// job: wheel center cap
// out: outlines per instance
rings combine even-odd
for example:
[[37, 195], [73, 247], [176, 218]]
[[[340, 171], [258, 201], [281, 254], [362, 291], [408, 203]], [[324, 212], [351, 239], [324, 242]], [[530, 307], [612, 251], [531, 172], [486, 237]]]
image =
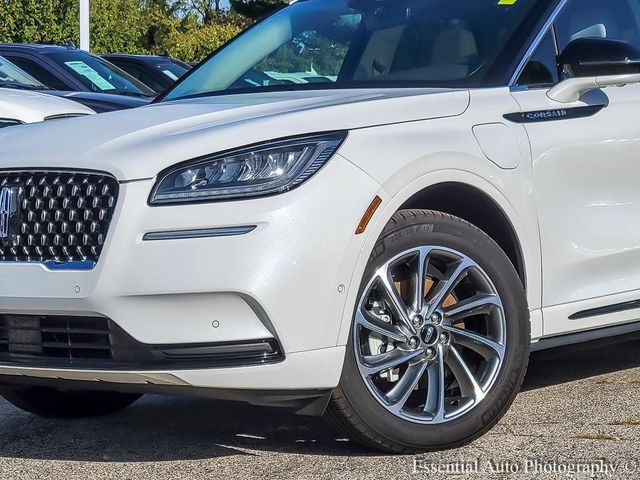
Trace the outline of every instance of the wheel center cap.
[[422, 341], [425, 345], [430, 347], [436, 345], [438, 341], [439, 335], [437, 328], [431, 325], [427, 325], [422, 331], [421, 336]]

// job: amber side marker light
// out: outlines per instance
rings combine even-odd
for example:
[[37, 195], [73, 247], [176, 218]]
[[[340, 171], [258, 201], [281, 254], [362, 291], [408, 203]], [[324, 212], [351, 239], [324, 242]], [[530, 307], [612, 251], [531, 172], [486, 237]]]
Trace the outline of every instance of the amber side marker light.
[[360, 235], [360, 234], [364, 233], [370, 221], [381, 204], [382, 200], [379, 196], [374, 197], [374, 198], [364, 214], [358, 226], [356, 231], [356, 235]]

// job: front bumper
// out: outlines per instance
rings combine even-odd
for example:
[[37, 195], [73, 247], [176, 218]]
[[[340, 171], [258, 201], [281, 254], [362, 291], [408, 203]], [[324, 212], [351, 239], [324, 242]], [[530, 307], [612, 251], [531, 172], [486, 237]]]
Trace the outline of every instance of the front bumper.
[[[0, 365], [0, 384], [19, 377], [110, 383], [175, 385], [219, 389], [319, 389], [336, 387], [342, 368], [345, 348], [337, 343], [348, 292], [343, 287], [349, 286], [364, 243], [364, 236], [354, 236], [356, 224], [381, 186], [338, 154], [324, 169], [298, 189], [280, 195], [245, 201], [157, 207], [146, 204], [154, 179], [122, 183], [117, 207], [103, 252], [95, 268], [89, 271], [50, 271], [42, 264], [0, 263], [0, 313], [22, 315], [57, 315], [107, 317], [138, 342], [150, 345], [215, 344], [276, 338], [286, 358], [278, 363], [238, 368], [199, 368], [151, 371], [89, 370], [59, 369], [54, 366]], [[243, 235], [211, 238], [147, 241], [143, 239], [147, 233], [242, 226], [255, 225], [256, 229]]]

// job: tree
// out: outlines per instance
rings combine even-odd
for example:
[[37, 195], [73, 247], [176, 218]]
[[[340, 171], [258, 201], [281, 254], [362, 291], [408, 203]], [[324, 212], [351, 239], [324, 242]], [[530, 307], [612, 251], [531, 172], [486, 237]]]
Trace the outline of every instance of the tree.
[[91, 0], [91, 30], [92, 34], [91, 43], [92, 50], [101, 53], [144, 53], [139, 41], [146, 32], [143, 12], [139, 7], [137, 0]]
[[180, 28], [175, 30], [169, 35], [164, 43], [167, 47], [167, 51], [173, 56], [181, 59], [185, 61], [200, 61], [236, 35], [241, 32], [242, 27], [233, 22], [228, 21], [218, 22], [212, 25], [201, 25], [195, 22], [191, 19], [186, 21]]
[[0, 0], [0, 41], [7, 42], [42, 43], [65, 43], [77, 37], [78, 23], [78, 7], [77, 2], [70, 2], [66, 0]]
[[252, 20], [257, 20], [275, 11], [288, 5], [290, 1], [284, 0], [230, 0], [231, 9], [241, 15]]
[[[97, 53], [145, 53], [160, 54], [169, 53], [178, 58], [191, 61], [199, 61], [237, 34], [249, 24], [248, 20], [224, 9], [220, 0], [91, 0], [91, 50]], [[0, 42], [21, 43], [65, 44], [72, 40], [77, 46], [79, 39], [78, 0], [0, 0]]]
[[220, 17], [222, 12], [221, 5], [221, 0], [184, 0], [185, 7], [184, 5], [185, 11], [197, 13], [202, 19], [205, 25], [212, 25]]

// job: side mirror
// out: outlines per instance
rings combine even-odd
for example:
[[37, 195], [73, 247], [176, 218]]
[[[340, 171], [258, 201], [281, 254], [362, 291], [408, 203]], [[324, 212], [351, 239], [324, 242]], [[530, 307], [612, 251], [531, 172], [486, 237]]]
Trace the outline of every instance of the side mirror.
[[576, 102], [588, 91], [611, 86], [640, 83], [640, 50], [627, 42], [600, 38], [581, 38], [573, 41], [566, 47], [558, 59], [558, 63], [564, 74], [568, 78], [551, 89], [548, 93], [548, 97], [555, 101], [562, 103], [571, 103]]
[[640, 73], [640, 50], [627, 42], [600, 38], [580, 38], [569, 43], [561, 54], [558, 59], [559, 66], [567, 77], [577, 78], [610, 75], [623, 75]]

